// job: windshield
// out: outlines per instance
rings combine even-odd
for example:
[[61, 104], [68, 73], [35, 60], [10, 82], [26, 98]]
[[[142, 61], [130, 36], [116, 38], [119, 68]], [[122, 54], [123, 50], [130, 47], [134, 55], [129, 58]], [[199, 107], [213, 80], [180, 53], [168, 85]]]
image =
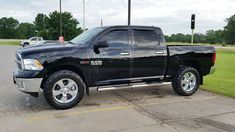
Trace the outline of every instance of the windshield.
[[85, 43], [93, 37], [105, 29], [101, 27], [97, 27], [99, 28], [94, 28], [87, 31], [86, 31], [78, 36], [69, 42], [75, 43], [73, 44], [78, 44]]

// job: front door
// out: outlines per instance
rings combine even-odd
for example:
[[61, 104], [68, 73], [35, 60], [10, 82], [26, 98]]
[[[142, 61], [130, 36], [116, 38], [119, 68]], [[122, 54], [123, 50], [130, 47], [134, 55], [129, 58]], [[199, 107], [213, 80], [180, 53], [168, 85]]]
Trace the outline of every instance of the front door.
[[131, 77], [130, 66], [130, 59], [132, 54], [131, 49], [129, 35], [129, 28], [119, 28], [121, 29], [114, 28], [116, 29], [110, 29], [101, 35], [97, 40], [97, 41], [106, 42], [107, 46], [108, 47], [99, 48], [99, 52], [98, 54], [94, 52], [93, 53], [93, 57], [91, 57], [96, 59], [92, 60], [91, 61], [91, 67], [96, 68], [97, 73], [96, 80], [96, 85], [100, 85], [116, 83], [122, 81], [126, 78], [130, 78]]

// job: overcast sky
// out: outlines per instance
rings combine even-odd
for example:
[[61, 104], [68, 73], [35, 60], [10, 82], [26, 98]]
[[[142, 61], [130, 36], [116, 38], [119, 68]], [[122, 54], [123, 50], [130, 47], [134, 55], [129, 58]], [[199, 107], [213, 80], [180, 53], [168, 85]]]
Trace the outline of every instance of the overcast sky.
[[[213, 29], [222, 29], [226, 24], [225, 19], [229, 17], [235, 13], [235, 0], [132, 0], [132, 25], [145, 25], [156, 26], [161, 27], [165, 34], [171, 34], [180, 32], [191, 34], [190, 26], [190, 22], [191, 14], [194, 13], [196, 14], [196, 32], [204, 33], [208, 30]], [[123, 25], [127, 24], [127, 8], [128, 0], [86, 0], [86, 26], [89, 28], [100, 26], [100, 21], [102, 17], [105, 25]], [[47, 14], [55, 10], [59, 10], [59, 0], [0, 0], [0, 17], [13, 17], [17, 19], [21, 22], [33, 22], [35, 17], [38, 13], [42, 13]], [[67, 11], [72, 12], [73, 16], [79, 20], [82, 25], [82, 0], [62, 0], [62, 7], [63, 11]]]

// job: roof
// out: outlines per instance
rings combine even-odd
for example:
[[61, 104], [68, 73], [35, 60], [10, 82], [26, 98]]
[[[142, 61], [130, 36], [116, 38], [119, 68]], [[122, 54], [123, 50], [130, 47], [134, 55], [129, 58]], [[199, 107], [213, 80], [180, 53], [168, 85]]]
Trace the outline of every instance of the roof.
[[133, 25], [130, 26], [126, 25], [115, 25], [113, 26], [104, 26], [104, 28], [111, 28], [120, 27], [120, 28], [124, 27], [128, 27], [141, 28], [154, 28], [161, 29], [159, 27], [151, 26], [147, 26]]

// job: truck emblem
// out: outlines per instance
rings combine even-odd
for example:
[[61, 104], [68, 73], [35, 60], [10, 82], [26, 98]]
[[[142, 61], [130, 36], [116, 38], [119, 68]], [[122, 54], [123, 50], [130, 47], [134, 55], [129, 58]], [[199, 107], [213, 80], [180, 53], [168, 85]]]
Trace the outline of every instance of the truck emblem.
[[89, 60], [82, 60], [84, 61], [80, 61], [80, 64], [89, 64]]
[[98, 60], [99, 61], [91, 61], [91, 65], [94, 66], [101, 66], [102, 65], [102, 61]]

